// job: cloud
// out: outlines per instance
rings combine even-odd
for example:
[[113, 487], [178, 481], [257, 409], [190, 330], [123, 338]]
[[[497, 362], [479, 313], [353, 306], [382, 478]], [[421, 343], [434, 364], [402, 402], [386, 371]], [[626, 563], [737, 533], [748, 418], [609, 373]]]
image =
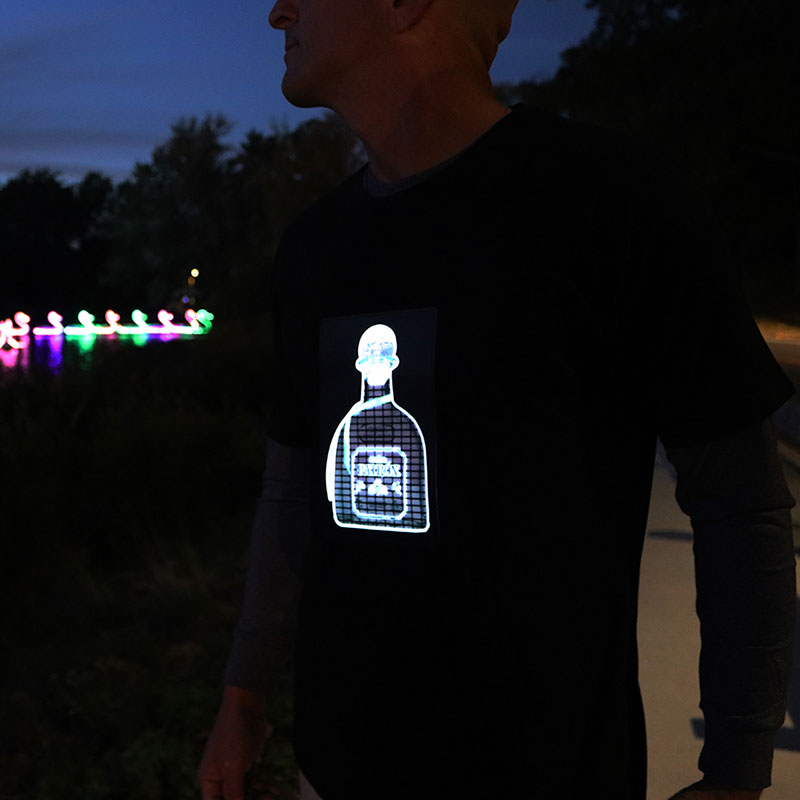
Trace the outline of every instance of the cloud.
[[27, 147], [61, 147], [70, 148], [93, 147], [140, 147], [153, 141], [152, 135], [129, 131], [115, 130], [88, 130], [64, 128], [48, 128], [10, 129], [0, 126], [0, 136], [2, 143], [0, 154], [15, 150], [21, 150]]
[[0, 180], [5, 180], [16, 175], [24, 169], [48, 168], [60, 172], [67, 180], [78, 180], [89, 171], [100, 171], [119, 181], [127, 177], [135, 161], [147, 161], [153, 149], [164, 137], [140, 132], [96, 129], [87, 130], [49, 127], [7, 129], [0, 128]]
[[111, 38], [111, 18], [109, 14], [99, 11], [88, 17], [75, 19], [67, 23], [51, 18], [46, 18], [36, 22], [13, 24], [17, 21], [7, 16], [8, 24], [0, 34], [0, 79], [18, 80], [53, 70], [76, 58], [91, 59], [102, 41]]

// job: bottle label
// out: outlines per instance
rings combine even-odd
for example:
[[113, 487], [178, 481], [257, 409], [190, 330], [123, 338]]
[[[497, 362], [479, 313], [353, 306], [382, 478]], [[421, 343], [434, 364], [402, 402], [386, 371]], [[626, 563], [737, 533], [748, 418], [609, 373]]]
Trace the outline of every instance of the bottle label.
[[360, 520], [396, 521], [403, 519], [408, 512], [408, 456], [398, 447], [358, 447], [352, 455], [351, 464], [351, 498], [353, 514]]

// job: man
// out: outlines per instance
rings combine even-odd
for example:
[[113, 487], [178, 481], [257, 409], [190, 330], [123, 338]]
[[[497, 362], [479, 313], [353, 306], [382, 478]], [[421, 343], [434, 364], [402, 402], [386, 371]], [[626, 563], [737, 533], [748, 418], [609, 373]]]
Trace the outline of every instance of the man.
[[246, 596], [220, 710], [199, 771], [204, 800], [242, 797], [244, 775], [263, 744], [265, 675], [274, 666], [278, 631], [302, 586], [296, 647], [296, 748], [304, 788], [328, 800], [368, 798], [644, 798], [644, 726], [636, 676], [636, 595], [656, 436], [664, 440], [679, 475], [678, 500], [693, 519], [702, 633], [701, 682], [706, 729], [701, 782], [675, 795], [686, 800], [750, 800], [769, 784], [773, 734], [782, 723], [792, 624], [794, 567], [788, 511], [793, 502], [780, 474], [769, 416], [793, 391], [756, 332], [709, 220], [688, 201], [672, 168], [633, 142], [522, 107], [509, 110], [495, 99], [487, 71], [511, 23], [515, 0], [278, 0], [269, 21], [286, 35], [284, 95], [297, 106], [325, 106], [339, 112], [365, 144], [370, 165], [294, 222], [281, 245], [273, 290], [278, 368], [264, 485], [251, 547]]

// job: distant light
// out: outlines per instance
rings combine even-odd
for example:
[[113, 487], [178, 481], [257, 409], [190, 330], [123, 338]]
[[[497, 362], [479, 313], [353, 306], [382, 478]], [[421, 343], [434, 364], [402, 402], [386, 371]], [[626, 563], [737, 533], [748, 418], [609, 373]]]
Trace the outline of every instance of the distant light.
[[213, 313], [203, 309], [189, 309], [184, 312], [184, 318], [187, 324], [176, 324], [171, 313], [164, 309], [158, 311], [158, 325], [147, 324], [147, 315], [137, 308], [131, 313], [132, 325], [120, 325], [120, 315], [110, 309], [105, 312], [105, 325], [96, 324], [94, 315], [83, 309], [78, 315], [78, 325], [63, 326], [63, 316], [52, 310], [47, 315], [48, 326], [30, 327], [31, 317], [20, 310], [11, 318], [0, 320], [0, 368], [20, 367], [25, 371], [30, 367], [33, 340], [35, 336], [38, 345], [46, 345], [48, 349], [48, 366], [56, 372], [61, 368], [63, 340], [68, 337], [76, 343], [82, 353], [88, 353], [99, 337], [117, 338], [122, 336], [137, 345], [143, 345], [154, 335], [162, 339], [209, 333], [212, 327]]
[[[106, 325], [96, 325], [94, 316], [86, 310], [81, 310], [78, 315], [78, 325], [63, 326], [63, 317], [55, 311], [49, 312], [47, 316], [50, 327], [40, 326], [30, 327], [31, 317], [23, 312], [17, 312], [12, 319], [0, 320], [0, 349], [23, 349], [28, 346], [30, 334], [35, 336], [58, 337], [62, 336], [81, 337], [151, 334], [198, 334], [207, 332], [211, 327], [212, 313], [205, 310], [187, 309], [184, 314], [187, 325], [173, 323], [173, 315], [164, 309], [158, 312], [159, 325], [148, 325], [147, 315], [137, 308], [131, 315], [134, 325], [120, 325], [120, 314], [110, 309], [104, 313]], [[187, 296], [184, 301], [194, 301]]]
[[197, 268], [193, 268], [190, 273], [193, 278], [197, 278], [199, 275], [199, 271]]
[[29, 334], [30, 330], [29, 322], [30, 324], [32, 318], [22, 311], [17, 311], [14, 316], [14, 321], [18, 327], [12, 330], [13, 335], [18, 336], [25, 336]]
[[193, 286], [194, 285], [196, 281], [195, 277], [189, 277], [187, 281], [187, 282], [189, 286]]
[[63, 333], [68, 336], [80, 336], [111, 335], [118, 332], [120, 328], [119, 323], [120, 317], [115, 311], [108, 309], [105, 314], [105, 319], [108, 324], [104, 326], [95, 324], [95, 318], [92, 314], [85, 310], [81, 310], [78, 314], [78, 320], [80, 324], [77, 326], [66, 326]]
[[33, 332], [34, 336], [61, 336], [63, 333], [63, 317], [55, 311], [50, 311], [47, 316], [50, 327], [34, 327]]

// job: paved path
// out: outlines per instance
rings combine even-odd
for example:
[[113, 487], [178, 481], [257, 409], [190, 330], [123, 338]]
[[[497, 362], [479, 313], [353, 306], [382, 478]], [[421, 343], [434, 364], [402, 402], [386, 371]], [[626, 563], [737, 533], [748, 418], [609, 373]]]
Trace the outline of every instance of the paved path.
[[[648, 800], [665, 800], [680, 787], [700, 777], [696, 763], [703, 742], [696, 733], [700, 719], [697, 663], [699, 648], [699, 626], [694, 610], [694, 584], [690, 523], [674, 501], [674, 483], [668, 462], [661, 456], [656, 465], [649, 522], [642, 567], [639, 632], [640, 646], [640, 676], [648, 725], [649, 763]], [[790, 712], [779, 737], [779, 744], [791, 749], [777, 749], [773, 773], [773, 786], [764, 793], [764, 800], [800, 800], [800, 649], [798, 645], [790, 703]], [[793, 489], [800, 500], [800, 483]]]

